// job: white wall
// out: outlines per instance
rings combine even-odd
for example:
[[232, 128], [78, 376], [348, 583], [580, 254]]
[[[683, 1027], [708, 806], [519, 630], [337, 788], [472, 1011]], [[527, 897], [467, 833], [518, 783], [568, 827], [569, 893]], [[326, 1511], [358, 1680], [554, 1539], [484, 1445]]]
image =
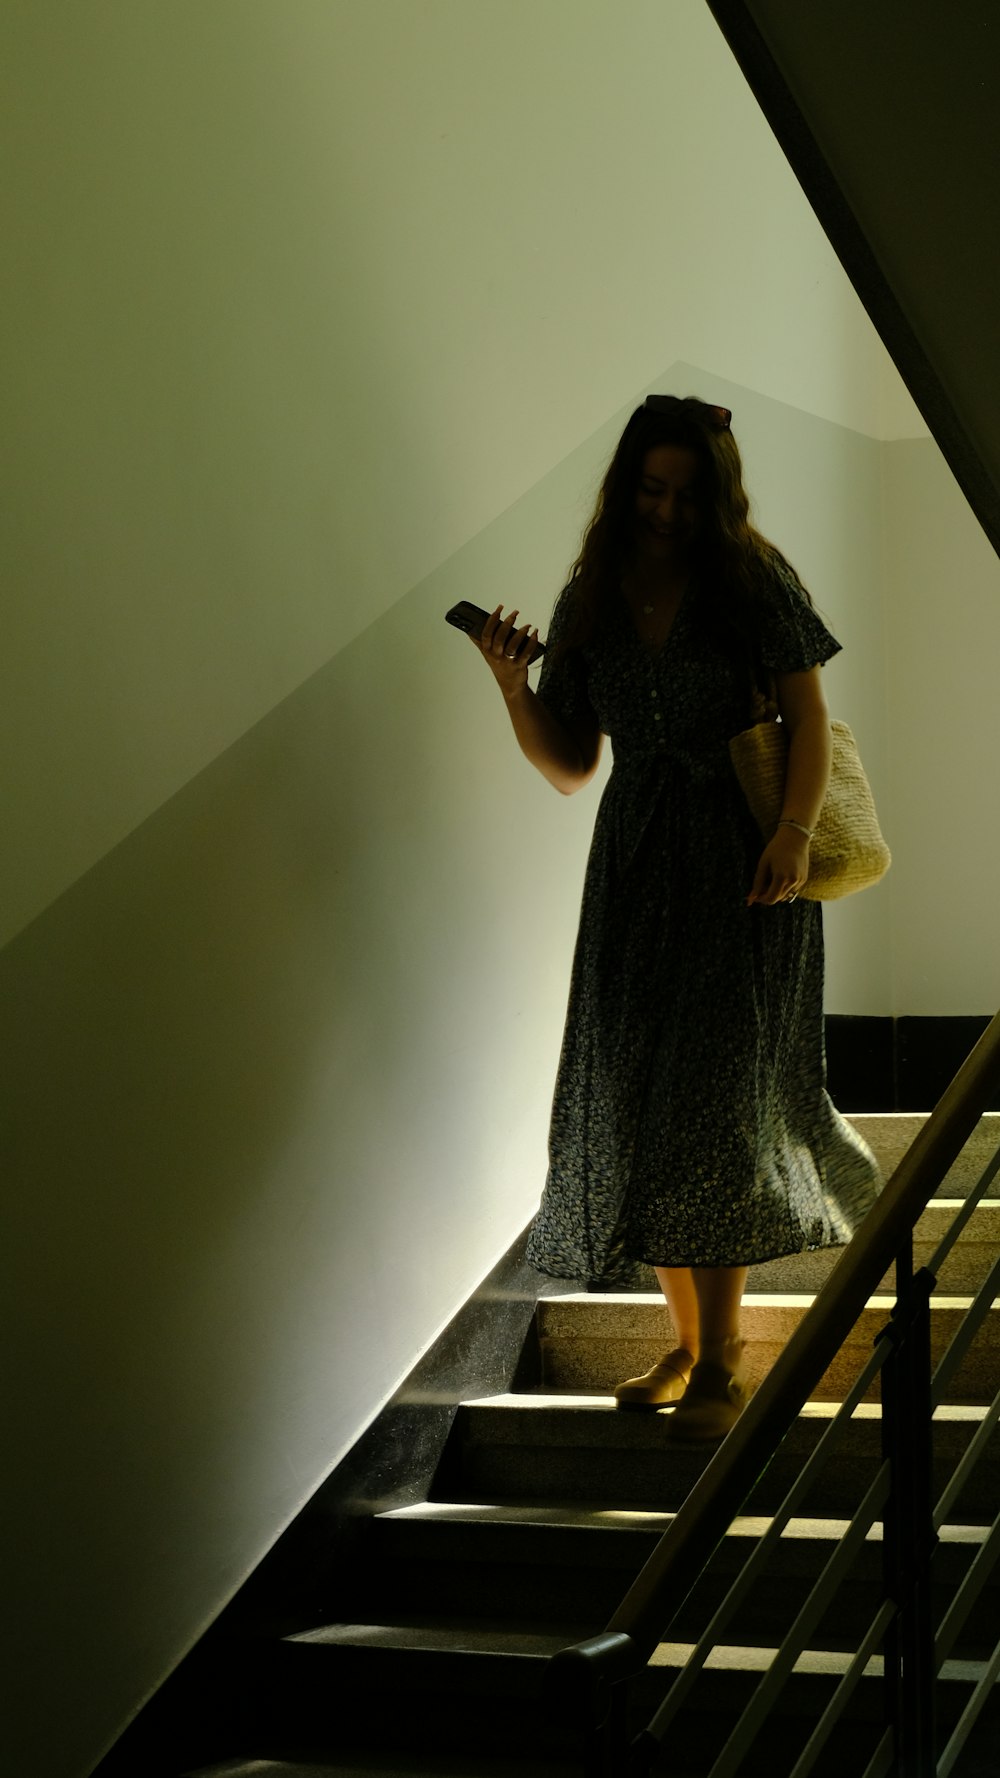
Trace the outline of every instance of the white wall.
[[701, 0], [429, 0], [177, 0], [167, 8], [114, 0], [23, 0], [3, 10], [0, 147], [15, 201], [5, 230], [6, 374], [3, 481], [16, 522], [4, 530], [1, 584], [13, 590], [0, 669], [0, 745], [18, 763], [5, 814], [0, 940], [17, 929], [338, 649], [547, 473], [669, 362], [681, 357], [840, 423], [875, 433], [883, 352]]
[[[19, 1666], [4, 1748], [22, 1778], [81, 1775], [234, 1589], [524, 1222], [540, 1189], [548, 1096], [595, 792], [566, 804], [516, 756], [486, 671], [439, 614], [459, 594], [489, 604], [511, 592], [543, 617], [570, 559], [599, 470], [634, 395], [687, 371], [736, 407], [762, 520], [799, 564], [848, 649], [835, 692], [881, 770], [871, 493], [864, 479], [886, 386], [883, 355], [699, 0], [368, 1], [33, 4], [5, 9], [6, 124], [21, 203], [4, 259], [14, 315], [6, 481], [14, 503], [1, 721], [12, 760], [2, 990], [7, 1358], [9, 1586]], [[882, 940], [875, 899], [830, 947], [845, 996]], [[828, 474], [852, 518], [834, 518]]]
[[1000, 701], [996, 689], [1000, 652], [1000, 566], [934, 443], [909, 439], [884, 446], [887, 558], [888, 727], [891, 738], [889, 801], [894, 862], [890, 876], [892, 919], [893, 1009], [910, 1014], [993, 1014], [1000, 1003], [1000, 945], [997, 934], [997, 897], [1000, 880], [1000, 827], [996, 815], [997, 762], [1000, 758]]
[[17, 1632], [6, 1666], [5, 1757], [22, 1778], [80, 1772], [218, 1609], [528, 1218], [536, 1199], [592, 803], [561, 799], [511, 756], [506, 714], [485, 667], [440, 616], [457, 596], [541, 575], [549, 592], [565, 565], [559, 502], [546, 500], [530, 497], [384, 617], [123, 842], [0, 954], [5, 1231], [1, 1252], [6, 1450], [4, 1605]]

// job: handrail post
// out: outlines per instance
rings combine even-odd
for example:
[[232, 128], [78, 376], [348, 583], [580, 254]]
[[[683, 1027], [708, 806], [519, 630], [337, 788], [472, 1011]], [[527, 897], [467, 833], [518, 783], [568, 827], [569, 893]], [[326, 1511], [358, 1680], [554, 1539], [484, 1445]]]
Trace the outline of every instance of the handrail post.
[[[600, 1636], [553, 1657], [548, 1675], [562, 1691], [568, 1721], [590, 1724], [593, 1742], [609, 1714], [590, 1688], [595, 1682], [610, 1683], [642, 1670], [812, 1391], [852, 1329], [902, 1243], [897, 1274], [901, 1301], [881, 1339], [889, 1338], [896, 1373], [883, 1391], [883, 1446], [893, 1476], [894, 1510], [885, 1509], [884, 1554], [886, 1585], [876, 1623], [881, 1630], [889, 1601], [898, 1620], [885, 1633], [885, 1716], [887, 1727], [868, 1769], [881, 1772], [883, 1755], [914, 1743], [921, 1751], [906, 1767], [896, 1763], [896, 1778], [932, 1778], [935, 1729], [931, 1701], [935, 1678], [929, 1593], [935, 1528], [929, 1505], [932, 1485], [929, 1296], [936, 1282], [926, 1268], [914, 1279], [912, 1267], [912, 1227], [1000, 1088], [1000, 1016], [998, 1012], [894, 1171], [837, 1266], [734, 1427], [709, 1462]], [[659, 1757], [661, 1708], [651, 1726], [633, 1739], [624, 1770], [645, 1773]], [[579, 1688], [587, 1668], [593, 1680]], [[621, 1734], [616, 1726], [608, 1730], [609, 1740]]]
[[629, 1768], [628, 1705], [629, 1683], [645, 1664], [630, 1636], [621, 1633], [605, 1632], [554, 1655], [548, 1665], [545, 1686], [550, 1707], [575, 1726], [581, 1742], [582, 1766], [586, 1778], [623, 1778]]
[[925, 1269], [913, 1275], [912, 1232], [907, 1233], [896, 1259], [896, 1301], [889, 1329], [893, 1347], [882, 1373], [882, 1451], [891, 1468], [891, 1489], [882, 1532], [885, 1594], [896, 1602], [897, 1613], [885, 1640], [885, 1709], [895, 1742], [894, 1771], [904, 1778], [933, 1778], [936, 1770], [934, 1705], [935, 1679], [931, 1565], [936, 1538], [933, 1521], [930, 1296], [937, 1280]]

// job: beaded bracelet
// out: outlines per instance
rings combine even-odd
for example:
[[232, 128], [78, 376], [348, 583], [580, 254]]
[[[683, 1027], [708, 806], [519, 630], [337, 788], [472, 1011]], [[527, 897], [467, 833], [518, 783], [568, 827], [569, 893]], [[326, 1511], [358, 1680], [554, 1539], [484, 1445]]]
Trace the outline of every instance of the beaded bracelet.
[[783, 817], [778, 820], [778, 825], [786, 825], [795, 829], [811, 840], [814, 834], [814, 830], [793, 819]]

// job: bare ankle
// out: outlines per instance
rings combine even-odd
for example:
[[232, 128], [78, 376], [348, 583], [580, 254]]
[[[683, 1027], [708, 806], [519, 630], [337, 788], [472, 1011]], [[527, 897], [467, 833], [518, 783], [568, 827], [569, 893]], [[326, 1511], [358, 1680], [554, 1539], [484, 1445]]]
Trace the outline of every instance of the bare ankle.
[[735, 1370], [742, 1356], [745, 1342], [739, 1333], [734, 1333], [719, 1339], [706, 1340], [701, 1341], [700, 1359], [723, 1367], [731, 1371]]

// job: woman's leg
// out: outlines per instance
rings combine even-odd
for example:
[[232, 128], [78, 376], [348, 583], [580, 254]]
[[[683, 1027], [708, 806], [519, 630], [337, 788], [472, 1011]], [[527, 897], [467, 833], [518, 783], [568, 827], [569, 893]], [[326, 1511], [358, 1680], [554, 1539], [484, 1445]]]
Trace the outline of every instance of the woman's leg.
[[694, 1363], [698, 1357], [698, 1301], [690, 1268], [655, 1268], [673, 1325], [675, 1348], [647, 1372], [637, 1377], [628, 1379], [615, 1388], [617, 1405], [625, 1408], [656, 1409], [679, 1400], [684, 1392]]
[[687, 1351], [695, 1361], [699, 1356], [700, 1312], [694, 1277], [691, 1269], [686, 1267], [655, 1267], [655, 1273], [669, 1310], [677, 1346]]
[[[740, 1308], [747, 1275], [747, 1267], [698, 1268], [656, 1267], [656, 1275], [669, 1310], [677, 1349], [646, 1373], [619, 1384], [614, 1393], [621, 1407], [656, 1408], [682, 1399], [693, 1361], [699, 1366], [700, 1383], [720, 1395], [725, 1406], [720, 1410], [714, 1402], [707, 1417], [707, 1431], [696, 1431], [696, 1436], [720, 1437], [738, 1413], [743, 1400], [730, 1399], [729, 1384], [736, 1388], [735, 1379], [743, 1349], [740, 1327]], [[706, 1418], [701, 1406], [685, 1416], [688, 1426]]]
[[688, 1387], [676, 1408], [665, 1434], [674, 1442], [715, 1443], [726, 1435], [741, 1414], [747, 1394], [740, 1374], [743, 1345], [740, 1328], [740, 1308], [747, 1275], [747, 1267], [693, 1268], [693, 1289], [698, 1302], [699, 1342], [698, 1362], [691, 1373]]
[[711, 1268], [657, 1267], [655, 1272], [669, 1309], [677, 1343], [695, 1358], [724, 1364], [741, 1350], [740, 1308], [748, 1271], [745, 1266]]
[[748, 1267], [694, 1268], [690, 1274], [697, 1305], [699, 1346], [695, 1355], [702, 1360], [720, 1365], [731, 1371], [735, 1370], [742, 1348], [740, 1313]]

